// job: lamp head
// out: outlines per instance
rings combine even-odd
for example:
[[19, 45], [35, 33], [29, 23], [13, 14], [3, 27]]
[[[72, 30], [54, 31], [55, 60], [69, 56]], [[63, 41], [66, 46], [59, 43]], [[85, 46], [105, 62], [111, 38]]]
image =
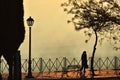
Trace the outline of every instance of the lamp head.
[[35, 19], [31, 18], [31, 16], [25, 21], [27, 21], [27, 25], [30, 27], [33, 26], [34, 22], [34, 20]]

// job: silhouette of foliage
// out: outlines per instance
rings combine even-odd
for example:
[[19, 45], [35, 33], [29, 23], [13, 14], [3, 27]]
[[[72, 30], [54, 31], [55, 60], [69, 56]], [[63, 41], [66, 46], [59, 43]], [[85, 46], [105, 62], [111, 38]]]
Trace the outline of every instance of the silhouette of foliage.
[[[67, 0], [69, 1], [62, 4], [61, 5], [63, 8], [64, 6], [64, 11], [68, 13], [66, 14], [72, 14], [72, 15], [71, 19], [66, 22], [71, 23], [73, 23], [75, 27], [75, 30], [80, 30], [85, 28], [89, 29], [85, 31], [85, 35], [86, 33], [90, 38], [94, 33], [94, 31], [96, 31], [99, 37], [99, 41], [101, 44], [105, 37], [106, 38], [107, 38], [114, 47], [115, 51], [116, 50], [120, 49], [120, 47], [117, 45], [118, 46], [114, 46], [119, 43], [120, 41], [120, 13], [119, 15], [120, 9], [120, 5], [117, 4], [119, 3], [114, 0], [87, 0], [83, 1], [79, 0]], [[86, 39], [85, 42], [88, 42]]]
[[[80, 31], [78, 30], [85, 29], [84, 33], [86, 33], [84, 34], [90, 37], [94, 34], [95, 34], [95, 42], [92, 55], [91, 64], [91, 70], [94, 76], [93, 68], [94, 56], [96, 50], [97, 42], [99, 41], [100, 44], [102, 44], [103, 40], [106, 38], [114, 48], [112, 49], [119, 50], [120, 48], [120, 46], [117, 44], [120, 43], [120, 13], [119, 15], [120, 10], [120, 6], [117, 1], [113, 0], [68, 0], [68, 2], [65, 2], [60, 5], [64, 8], [64, 10], [67, 14], [71, 14], [71, 19], [67, 21], [69, 22], [67, 23], [73, 23], [75, 28], [75, 30]], [[84, 41], [87, 43], [89, 40], [89, 39]]]

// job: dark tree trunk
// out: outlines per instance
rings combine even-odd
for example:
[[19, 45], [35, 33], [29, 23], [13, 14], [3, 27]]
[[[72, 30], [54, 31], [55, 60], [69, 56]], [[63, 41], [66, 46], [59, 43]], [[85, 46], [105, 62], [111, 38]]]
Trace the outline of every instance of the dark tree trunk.
[[98, 38], [96, 30], [94, 31], [95, 33], [95, 39], [96, 37], [95, 42], [93, 49], [91, 60], [91, 71], [93, 78], [95, 74], [94, 71], [94, 66], [93, 68], [94, 61], [94, 57], [96, 49]]
[[15, 55], [14, 56], [14, 79], [17, 80], [22, 80], [21, 77], [21, 58], [20, 51], [17, 51]]
[[21, 44], [24, 40], [25, 34], [24, 19], [24, 15], [23, 0], [0, 0], [0, 25], [1, 23], [0, 28], [0, 56], [3, 55], [3, 56], [7, 62], [7, 63], [9, 67], [9, 75], [8, 80], [19, 80], [17, 79], [13, 79], [13, 57], [16, 52]]

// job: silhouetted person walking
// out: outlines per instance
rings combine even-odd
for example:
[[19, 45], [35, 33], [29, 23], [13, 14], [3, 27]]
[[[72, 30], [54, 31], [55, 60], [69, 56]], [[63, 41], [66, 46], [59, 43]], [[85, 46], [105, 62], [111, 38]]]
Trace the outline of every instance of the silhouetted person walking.
[[84, 70], [84, 76], [86, 71], [85, 70], [87, 67], [88, 69], [87, 60], [87, 56], [86, 51], [83, 51], [83, 53], [81, 57], [82, 65], [82, 67], [80, 69], [80, 76], [82, 73], [83, 68]]

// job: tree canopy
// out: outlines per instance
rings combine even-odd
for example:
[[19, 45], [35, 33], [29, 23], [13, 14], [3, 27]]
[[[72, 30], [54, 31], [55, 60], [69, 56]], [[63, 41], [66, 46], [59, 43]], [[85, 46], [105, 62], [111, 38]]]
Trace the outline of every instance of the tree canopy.
[[[64, 11], [68, 13], [66, 14], [71, 14], [71, 19], [67, 21], [69, 22], [67, 23], [73, 23], [76, 31], [77, 30], [85, 29], [84, 33], [88, 35], [89, 37], [93, 36], [91, 35], [96, 32], [99, 35], [97, 35], [99, 39], [100, 44], [104, 39], [105, 38], [109, 41], [112, 46], [113, 44], [113, 46], [115, 50], [119, 50], [120, 48], [120, 46], [117, 44], [120, 43], [120, 6], [118, 2], [114, 0], [82, 0], [84, 1], [80, 0], [68, 0], [68, 2], [64, 2], [64, 3], [60, 5], [63, 7], [64, 7]], [[88, 40], [85, 41], [88, 42]]]

